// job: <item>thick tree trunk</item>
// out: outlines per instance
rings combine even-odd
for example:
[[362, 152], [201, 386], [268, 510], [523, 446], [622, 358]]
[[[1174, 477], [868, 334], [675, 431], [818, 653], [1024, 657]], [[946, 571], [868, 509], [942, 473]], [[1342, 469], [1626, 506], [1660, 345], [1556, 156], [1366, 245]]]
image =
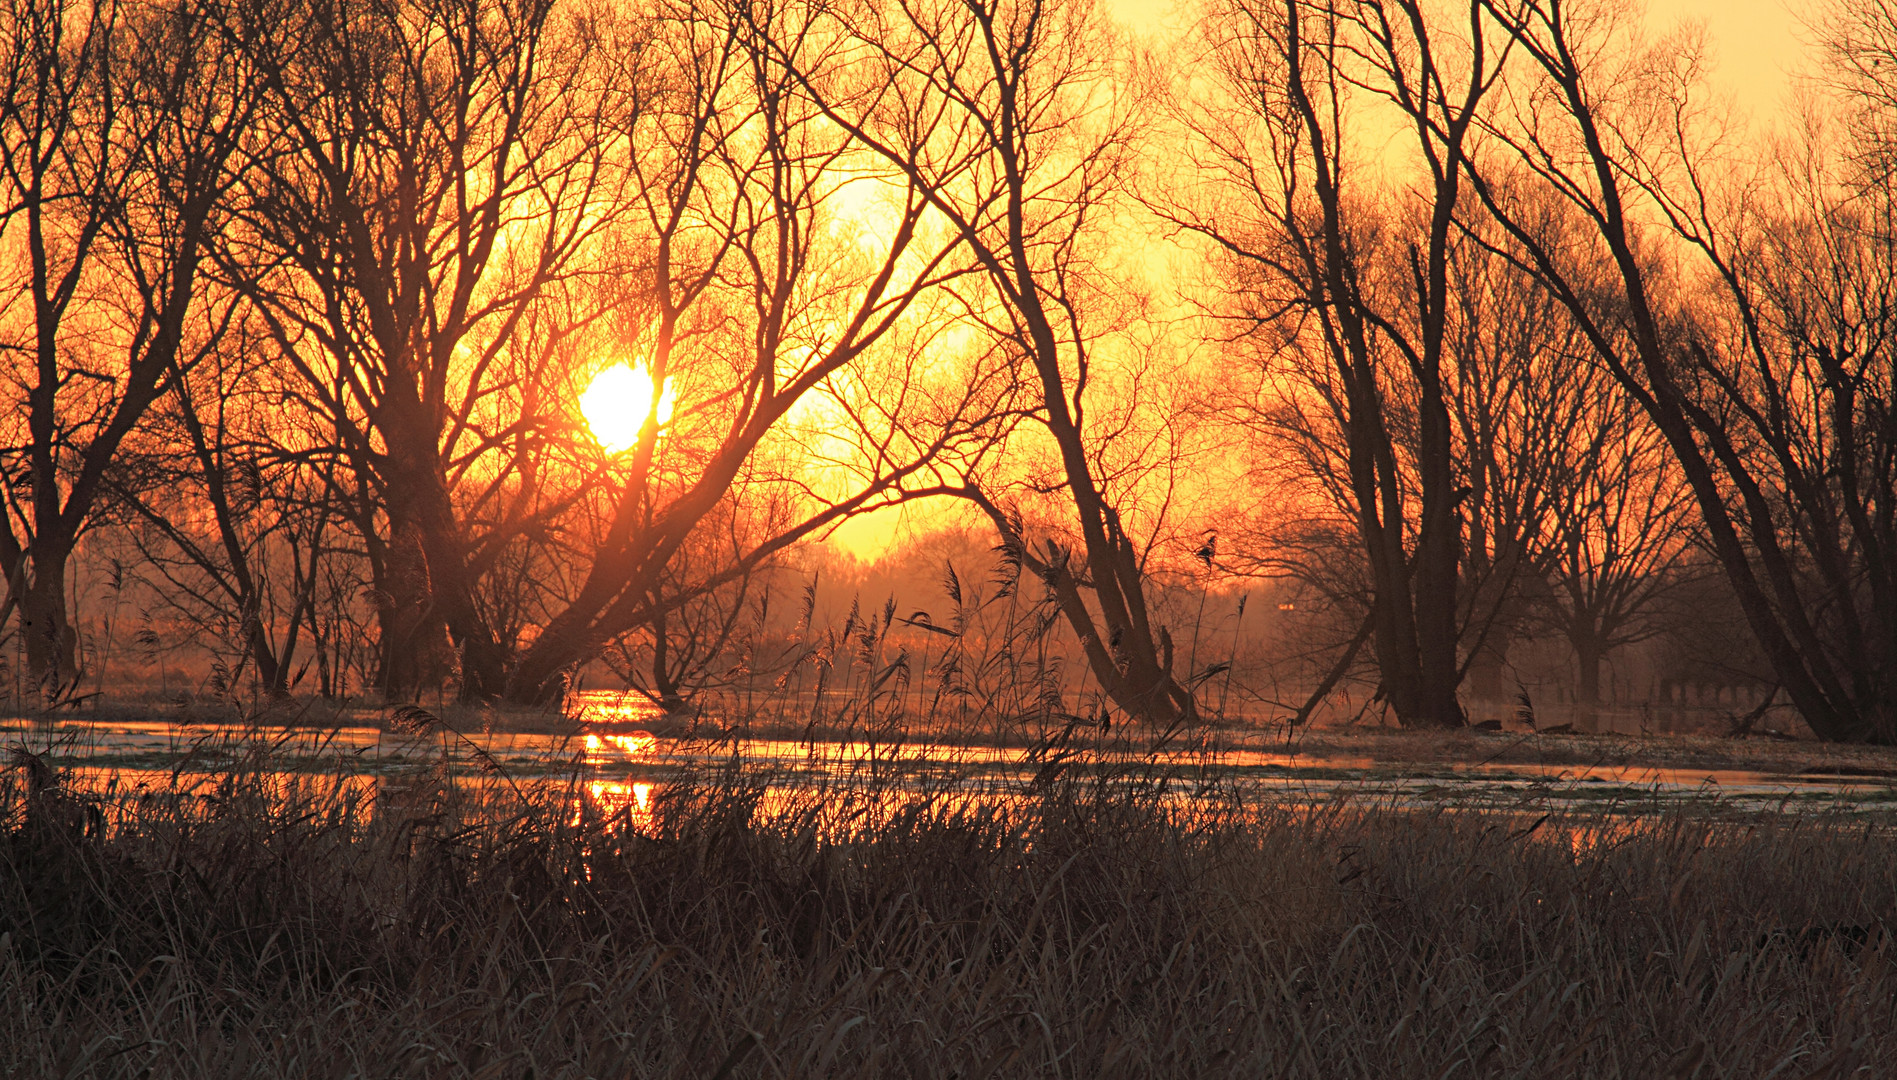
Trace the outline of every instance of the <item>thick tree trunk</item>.
[[1377, 401], [1378, 391], [1367, 363], [1344, 367], [1358, 381], [1351, 399], [1349, 451], [1359, 529], [1375, 589], [1373, 639], [1384, 698], [1403, 727], [1461, 727], [1467, 722], [1457, 694], [1460, 681], [1456, 590], [1460, 551], [1460, 522], [1453, 509], [1446, 427], [1441, 444], [1431, 448], [1438, 459], [1424, 470], [1423, 512], [1413, 565], [1403, 537], [1406, 512], [1396, 480], [1394, 458]]
[[1600, 705], [1600, 680], [1603, 657], [1603, 650], [1589, 639], [1584, 638], [1574, 641], [1577, 659], [1578, 677], [1576, 687], [1576, 699], [1579, 704], [1590, 707]]
[[417, 528], [403, 516], [393, 523], [387, 551], [380, 619], [382, 634], [382, 664], [380, 688], [388, 702], [419, 700], [428, 689], [439, 692], [449, 675], [450, 650], [446, 623], [435, 604], [429, 566]]
[[[390, 496], [391, 562], [397, 558], [395, 536], [401, 535], [406, 579], [389, 591], [397, 599], [398, 638], [411, 657], [389, 656], [400, 664], [415, 663], [413, 670], [390, 670], [436, 687], [458, 668], [460, 697], [464, 700], [486, 700], [499, 696], [506, 684], [506, 654], [475, 603], [462, 526], [455, 512], [440, 458], [438, 431], [412, 393], [390, 392], [380, 424], [391, 449], [384, 471]], [[460, 655], [443, 654], [443, 631]], [[388, 687], [401, 690], [410, 684], [397, 680]]]
[[507, 682], [506, 696], [509, 701], [524, 705], [545, 705], [557, 703], [566, 689], [568, 672], [579, 662], [595, 654], [603, 642], [597, 640], [592, 621], [604, 605], [597, 608], [576, 601], [551, 619], [516, 662]]
[[499, 696], [505, 688], [507, 673], [506, 653], [474, 600], [474, 582], [470, 580], [460, 525], [448, 504], [445, 486], [431, 493], [428, 512], [417, 523], [420, 545], [426, 557], [430, 576], [432, 605], [459, 654], [460, 697], [464, 700], [487, 700]]
[[1593, 732], [1599, 730], [1600, 685], [1602, 664], [1605, 650], [1592, 635], [1578, 635], [1571, 639], [1577, 658], [1576, 709], [1575, 725], [1578, 730]]
[[20, 600], [21, 630], [28, 676], [32, 685], [45, 695], [52, 696], [67, 688], [77, 675], [76, 649], [77, 635], [69, 620], [65, 594], [69, 548], [56, 537], [42, 537], [30, 547], [31, 579]]
[[1457, 697], [1460, 683], [1458, 573], [1462, 555], [1461, 519], [1457, 512], [1450, 428], [1440, 380], [1432, 376], [1424, 380], [1422, 410], [1424, 418], [1420, 468], [1422, 476], [1422, 515], [1415, 559], [1414, 598], [1420, 684], [1420, 707], [1412, 722], [1421, 727], [1462, 727], [1468, 721]]
[[284, 675], [283, 665], [271, 647], [268, 637], [258, 617], [257, 612], [253, 610], [248, 616], [249, 625], [248, 644], [252, 663], [256, 669], [258, 679], [266, 695], [274, 699], [286, 696], [287, 692], [283, 685]]

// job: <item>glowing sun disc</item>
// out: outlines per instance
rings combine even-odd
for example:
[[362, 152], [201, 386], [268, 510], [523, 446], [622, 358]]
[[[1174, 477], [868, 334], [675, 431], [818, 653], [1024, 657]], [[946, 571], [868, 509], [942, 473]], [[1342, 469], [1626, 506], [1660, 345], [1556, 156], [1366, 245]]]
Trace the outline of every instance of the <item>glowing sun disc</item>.
[[[595, 439], [610, 453], [622, 452], [636, 445], [642, 428], [653, 412], [654, 381], [643, 366], [636, 368], [622, 363], [606, 367], [597, 373], [579, 399], [580, 410]], [[670, 421], [673, 403], [672, 389], [668, 386], [659, 396], [656, 421], [662, 425]]]

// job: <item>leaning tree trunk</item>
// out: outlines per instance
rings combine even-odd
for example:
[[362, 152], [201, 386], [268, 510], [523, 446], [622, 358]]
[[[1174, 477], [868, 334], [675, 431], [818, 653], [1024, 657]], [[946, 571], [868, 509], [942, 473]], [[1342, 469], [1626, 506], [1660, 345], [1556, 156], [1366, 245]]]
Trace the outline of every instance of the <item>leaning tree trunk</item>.
[[[1166, 627], [1152, 623], [1144, 594], [1145, 577], [1138, 551], [1126, 535], [1116, 509], [1108, 503], [1094, 479], [1084, 438], [1069, 402], [1054, 324], [1040, 298], [1042, 284], [1035, 279], [1018, 232], [1011, 247], [1016, 275], [1011, 297], [1020, 323], [1027, 329], [1025, 345], [1039, 382], [1046, 426], [1058, 446], [1066, 485], [1079, 521], [1083, 551], [1070, 553], [1048, 541], [1045, 558], [1034, 558], [1018, 534], [1009, 538], [1052, 587], [1071, 630], [1081, 642], [1092, 673], [1104, 691], [1124, 712], [1170, 730], [1198, 715], [1192, 695], [1173, 675], [1173, 643]], [[1070, 562], [1078, 554], [1100, 619], [1097, 623], [1081, 594], [1081, 582]], [[1013, 531], [1005, 516], [985, 505], [1006, 536]], [[1017, 201], [1022, 196], [1017, 188], [1010, 193]]]

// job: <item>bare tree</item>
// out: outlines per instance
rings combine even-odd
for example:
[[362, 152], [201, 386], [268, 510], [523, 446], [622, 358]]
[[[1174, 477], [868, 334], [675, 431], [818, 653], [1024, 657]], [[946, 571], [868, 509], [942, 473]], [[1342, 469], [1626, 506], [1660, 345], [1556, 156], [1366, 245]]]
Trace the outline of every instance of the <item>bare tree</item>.
[[172, 381], [170, 392], [146, 417], [107, 479], [125, 534], [141, 557], [134, 572], [156, 590], [161, 601], [217, 644], [234, 644], [238, 660], [225, 675], [234, 690], [241, 666], [248, 662], [266, 696], [285, 697], [297, 682], [299, 650], [314, 623], [317, 588], [329, 535], [338, 525], [330, 484], [311, 468], [277, 454], [286, 427], [295, 423], [272, 409], [276, 382], [267, 370], [272, 355], [267, 341], [239, 324], [209, 357]]
[[1664, 616], [1682, 584], [1692, 576], [1688, 569], [1691, 546], [1687, 519], [1691, 497], [1663, 440], [1631, 401], [1600, 384], [1606, 377], [1586, 380], [1594, 406], [1556, 444], [1567, 463], [1554, 484], [1559, 498], [1546, 545], [1550, 555], [1542, 569], [1546, 588], [1534, 597], [1537, 619], [1561, 633], [1572, 646], [1577, 666], [1576, 700], [1585, 710], [1600, 703], [1601, 665], [1611, 651], [1655, 637], [1665, 629]]
[[[1493, 478], [1479, 461], [1471, 474], [1458, 466], [1458, 453], [1483, 452], [1491, 435], [1467, 409], [1456, 424], [1457, 349], [1477, 325], [1467, 320], [1457, 341], [1459, 295], [1453, 269], [1478, 111], [1502, 67], [1485, 40], [1491, 29], [1474, 9], [1453, 36], [1419, 3], [1342, 3], [1301, 0], [1234, 0], [1209, 9], [1204, 40], [1219, 82], [1204, 110], [1187, 118], [1204, 167], [1219, 191], [1217, 211], [1174, 203], [1165, 211], [1174, 222], [1205, 237], [1258, 278], [1245, 310], [1270, 353], [1290, 357], [1304, 387], [1292, 412], [1316, 452], [1341, 447], [1335, 492], [1351, 515], [1368, 571], [1371, 637], [1382, 677], [1381, 691], [1404, 725], [1459, 726], [1465, 719], [1456, 693], [1463, 673], [1458, 618], [1469, 598], [1458, 586], [1464, 557], [1466, 499]], [[1385, 199], [1353, 116], [1383, 107], [1407, 129], [1415, 213]], [[1463, 348], [1464, 368], [1477, 357]]]
[[971, 477], [962, 494], [987, 513], [1014, 557], [1044, 581], [1084, 651], [1092, 675], [1120, 709], [1170, 726], [1195, 714], [1193, 697], [1175, 672], [1172, 633], [1152, 616], [1145, 572], [1159, 520], [1141, 529], [1132, 516], [1139, 503], [1133, 490], [1114, 490], [1102, 468], [1114, 424], [1094, 380], [1110, 370], [1111, 351], [1098, 348], [1110, 321], [1125, 314], [1110, 299], [1095, 245], [1110, 221], [1135, 142], [1137, 110], [1108, 20], [1086, 0], [943, 0], [894, 6], [862, 3], [834, 6], [826, 31], [838, 41], [830, 68], [803, 72], [804, 83], [834, 122], [908, 178], [980, 266], [988, 291], [966, 296], [970, 320], [1023, 369], [1035, 392], [1034, 428], [1048, 439], [1048, 470], [1027, 476], [1025, 493], [1057, 493], [1065, 505], [1056, 535], [1032, 536], [1025, 516], [1010, 510], [1006, 471]]
[[[1518, 9], [1488, 6], [1521, 48], [1528, 69], [1491, 131], [1516, 149], [1515, 159], [1594, 226], [1587, 242], [1556, 247], [1523, 228], [1520, 204], [1498, 185], [1477, 182], [1485, 203], [1509, 227], [1534, 268], [1583, 329], [1595, 354], [1663, 435], [1693, 493], [1711, 545], [1759, 642], [1791, 702], [1821, 738], [1888, 741], [1897, 736], [1897, 538], [1892, 522], [1892, 452], [1889, 240], [1867, 225], [1889, 211], [1856, 198], [1773, 210], [1764, 181], [1729, 185], [1735, 169], [1715, 156], [1717, 130], [1695, 98], [1693, 57], [1672, 43], [1643, 53], [1613, 33], [1614, 24], [1562, 0], [1536, 0]], [[1797, 265], [1812, 267], [1795, 306], [1780, 302], [1760, 269], [1776, 248], [1797, 245]], [[1614, 268], [1611, 292], [1603, 299], [1585, 280], [1597, 260]], [[1672, 264], [1659, 253], [1661, 237], [1679, 257]], [[1823, 315], [1806, 323], [1794, 310]]]
[[[323, 418], [333, 444], [323, 451], [348, 464], [357, 494], [373, 504], [358, 522], [377, 578], [385, 691], [401, 697], [448, 674], [444, 631], [458, 649], [462, 690], [469, 695], [497, 694], [505, 684], [507, 651], [481, 603], [480, 581], [516, 538], [534, 533], [574, 498], [542, 464], [565, 403], [549, 351], [596, 312], [578, 311], [552, 333], [528, 334], [530, 322], [558, 289], [611, 268], [598, 241], [619, 208], [623, 175], [614, 134], [646, 81], [639, 71], [618, 86], [600, 55], [610, 21], [536, 0], [424, 0], [363, 4], [312, 1], [243, 7], [240, 41], [268, 78], [267, 122], [250, 140], [242, 227], [223, 248], [225, 266], [269, 326], [297, 404]], [[288, 446], [285, 453], [317, 454], [319, 448]]]
[[[508, 693], [519, 701], [543, 700], [560, 692], [565, 674], [619, 637], [751, 573], [791, 545], [860, 512], [947, 490], [987, 451], [1013, 407], [1008, 371], [976, 357], [965, 365], [939, 336], [940, 319], [914, 317], [941, 286], [962, 276], [955, 237], [934, 237], [925, 223], [932, 205], [925, 186], [863, 153], [808, 97], [803, 72], [833, 62], [806, 6], [685, 1], [662, 9], [655, 38], [681, 83], [645, 108], [632, 135], [637, 195], [634, 212], [651, 248], [638, 278], [648, 314], [638, 340], [653, 388], [635, 445], [612, 456], [579, 581], [519, 660]], [[754, 510], [772, 521], [719, 569], [685, 582], [675, 570], [701, 526]]]
[[232, 148], [254, 114], [256, 83], [242, 57], [225, 47], [220, 11], [197, 2], [74, 4], [25, 0], [0, 13], [5, 80], [0, 88], [0, 242], [13, 253], [0, 323], [21, 403], [5, 452], [6, 528], [0, 531], [0, 567], [9, 575], [8, 610], [18, 606], [31, 678], [50, 693], [75, 680], [75, 636], [66, 602], [68, 560], [93, 516], [121, 446], [152, 404], [215, 347], [228, 318], [228, 305], [199, 304], [210, 246], [224, 224]]

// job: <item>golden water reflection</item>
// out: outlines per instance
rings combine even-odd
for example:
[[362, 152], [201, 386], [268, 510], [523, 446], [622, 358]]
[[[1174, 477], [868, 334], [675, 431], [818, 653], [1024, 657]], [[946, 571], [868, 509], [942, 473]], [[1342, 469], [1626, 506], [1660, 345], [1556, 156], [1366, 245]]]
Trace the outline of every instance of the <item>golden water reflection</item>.
[[601, 774], [652, 763], [660, 744], [656, 736], [643, 729], [623, 730], [628, 723], [648, 721], [657, 711], [646, 702], [622, 698], [587, 701], [577, 710], [578, 718], [587, 730], [582, 739], [584, 765], [589, 778], [573, 812], [573, 823], [577, 825], [590, 814], [598, 818], [619, 819], [636, 831], [649, 832], [655, 822], [653, 799], [655, 782], [631, 777], [616, 779]]
[[[270, 773], [268, 783], [370, 793], [361, 797], [374, 806], [416, 814], [440, 802], [474, 796], [491, 785], [501, 798], [524, 789], [552, 797], [554, 813], [625, 819], [642, 828], [654, 826], [661, 786], [740, 769], [746, 781], [776, 792], [869, 790], [941, 797], [988, 797], [998, 792], [1037, 791], [1057, 776], [1154, 772], [1173, 790], [1212, 791], [1278, 806], [1309, 805], [1345, 796], [1418, 809], [1452, 807], [1509, 813], [1562, 810], [1622, 817], [1644, 814], [1666, 803], [1718, 804], [1722, 812], [1773, 813], [1828, 811], [1897, 813], [1897, 777], [1835, 771], [1773, 772], [1602, 762], [1581, 765], [1557, 761], [1401, 762], [1254, 742], [1205, 753], [1165, 752], [1133, 758], [1103, 746], [966, 745], [903, 739], [756, 737], [724, 731], [715, 715], [680, 719], [636, 694], [594, 691], [573, 694], [557, 726], [465, 725], [419, 737], [367, 722], [327, 728], [249, 725], [240, 728], [172, 721], [63, 717], [50, 722], [0, 721], [0, 738], [45, 755], [68, 789], [111, 799], [211, 795], [228, 775]], [[1575, 845], [1612, 844], [1611, 833], [1573, 835]], [[25, 782], [17, 771], [0, 782]]]
[[657, 738], [648, 732], [636, 731], [629, 734], [586, 734], [583, 740], [589, 766], [596, 766], [608, 764], [614, 751], [628, 758], [639, 758], [647, 756], [657, 747]]
[[605, 691], [583, 691], [573, 694], [567, 702], [564, 712], [590, 730], [612, 729], [630, 725], [645, 725], [657, 723], [665, 716], [664, 710], [646, 698], [628, 693]]
[[655, 823], [653, 799], [654, 783], [641, 781], [625, 781], [595, 780], [587, 784], [585, 805], [575, 807], [573, 824], [578, 825], [589, 811], [600, 816], [609, 818], [623, 814], [627, 824], [638, 832], [649, 832]]

